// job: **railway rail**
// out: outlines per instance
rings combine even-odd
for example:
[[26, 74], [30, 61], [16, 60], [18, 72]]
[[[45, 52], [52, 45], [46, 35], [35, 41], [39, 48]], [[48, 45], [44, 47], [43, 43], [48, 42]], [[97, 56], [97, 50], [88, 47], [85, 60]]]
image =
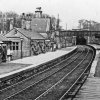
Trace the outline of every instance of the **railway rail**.
[[[74, 59], [75, 59], [75, 57], [73, 58], [73, 56], [77, 55], [78, 57], [79, 53], [79, 52], [82, 53], [79, 51], [77, 51], [77, 52], [68, 58], [59, 63], [58, 64], [53, 66], [51, 70], [51, 68], [49, 68], [35, 75], [31, 76], [31, 77], [26, 79], [26, 80], [20, 82], [15, 85], [10, 86], [9, 89], [7, 86], [7, 88], [2, 90], [1, 93], [1, 99], [3, 96], [3, 98], [8, 96], [9, 95], [13, 94], [11, 93], [16, 94], [15, 89], [18, 93], [21, 89], [22, 91], [22, 88], [25, 88], [30, 86], [34, 83], [35, 85], [36, 83], [44, 78], [46, 78], [50, 76], [51, 74], [55, 73], [62, 68], [59, 67], [63, 67], [62, 63], [67, 62], [68, 63], [69, 62], [70, 64], [71, 60], [70, 58]], [[22, 84], [25, 83], [24, 85]], [[19, 85], [19, 89], [18, 87]]]
[[[34, 82], [35, 85], [36, 83], [44, 78], [48, 77], [52, 74], [57, 72], [58, 71], [62, 68], [63, 68], [64, 64], [63, 65], [64, 62], [69, 63], [71, 63], [72, 59], [76, 59], [75, 55], [79, 56], [79, 53], [80, 55], [82, 51], [78, 50], [74, 53], [72, 53], [74, 54], [68, 57], [68, 54], [67, 56], [68, 58], [63, 60], [60, 62], [49, 68], [42, 71], [41, 72], [34, 75], [22, 81], [10, 86], [6, 88], [2, 89], [0, 94], [1, 100], [5, 99], [7, 97], [8, 99], [8, 96], [15, 94], [16, 94], [17, 91], [17, 93], [21, 90], [22, 90], [27, 87], [31, 86]], [[24, 85], [22, 84], [25, 83]]]
[[30, 77], [33, 75], [37, 74], [47, 69], [51, 68], [59, 62], [59, 63], [63, 61], [65, 59], [69, 57], [75, 52], [78, 50], [76, 48], [75, 50], [71, 52], [68, 54], [64, 55], [60, 57], [47, 62], [33, 68], [27, 69], [28, 70], [23, 70], [13, 74], [9, 75], [10, 76], [0, 78], [0, 91], [1, 91], [6, 88], [17, 83]]
[[65, 98], [73, 97], [72, 95], [76, 89], [80, 84], [79, 83], [84, 75], [84, 73], [89, 72], [90, 65], [93, 59], [94, 52], [93, 51], [91, 47], [85, 46], [86, 47], [81, 47], [81, 49], [77, 49], [73, 54], [72, 56], [70, 53], [70, 56], [64, 57], [60, 62], [55, 64], [51, 67], [49, 69], [49, 67], [43, 70], [36, 74], [34, 74], [21, 81], [16, 83], [16, 84], [11, 85], [5, 88], [2, 88], [0, 94], [0, 100], [65, 100]]

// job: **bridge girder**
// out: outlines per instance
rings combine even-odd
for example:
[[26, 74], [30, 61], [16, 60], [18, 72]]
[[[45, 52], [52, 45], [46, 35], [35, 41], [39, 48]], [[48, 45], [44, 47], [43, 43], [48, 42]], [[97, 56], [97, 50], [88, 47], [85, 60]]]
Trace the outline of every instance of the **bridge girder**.
[[98, 35], [99, 36], [100, 35], [100, 31], [60, 31], [59, 34], [60, 32], [59, 37], [61, 37], [74, 36], [93, 36]]

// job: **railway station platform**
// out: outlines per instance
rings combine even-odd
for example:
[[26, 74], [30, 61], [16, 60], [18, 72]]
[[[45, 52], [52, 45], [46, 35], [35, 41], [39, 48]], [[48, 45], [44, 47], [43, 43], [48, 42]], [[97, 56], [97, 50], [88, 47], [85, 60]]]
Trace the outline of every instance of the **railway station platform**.
[[35, 67], [39, 65], [54, 59], [69, 53], [70, 52], [77, 48], [77, 46], [71, 46], [73, 47], [68, 47], [57, 50], [53, 52], [48, 52], [44, 54], [40, 54], [36, 56], [32, 56], [16, 60], [4, 63], [1, 63], [0, 66], [0, 78], [5, 77], [18, 72], [24, 69], [25, 70], [30, 68]]
[[90, 74], [87, 79], [85, 83], [83, 85], [74, 99], [75, 100], [100, 100], [100, 77], [96, 77], [96, 75], [95, 75], [97, 70], [98, 71], [99, 71], [100, 74], [100, 70], [97, 69], [100, 69], [100, 64], [98, 65], [99, 60], [100, 62], [100, 45], [93, 45], [91, 46], [95, 47], [96, 51], [96, 56], [93, 62], [91, 67]]

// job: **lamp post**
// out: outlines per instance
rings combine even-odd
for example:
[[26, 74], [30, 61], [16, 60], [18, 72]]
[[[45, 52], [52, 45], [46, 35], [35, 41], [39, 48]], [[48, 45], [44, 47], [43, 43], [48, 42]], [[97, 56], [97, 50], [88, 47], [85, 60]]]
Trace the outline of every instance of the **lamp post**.
[[23, 57], [23, 53], [22, 48], [23, 38], [20, 38], [21, 42], [21, 60]]
[[66, 41], [67, 37], [65, 35], [65, 48], [67, 46]]
[[73, 36], [73, 42], [75, 46], [76, 44], [76, 36]]

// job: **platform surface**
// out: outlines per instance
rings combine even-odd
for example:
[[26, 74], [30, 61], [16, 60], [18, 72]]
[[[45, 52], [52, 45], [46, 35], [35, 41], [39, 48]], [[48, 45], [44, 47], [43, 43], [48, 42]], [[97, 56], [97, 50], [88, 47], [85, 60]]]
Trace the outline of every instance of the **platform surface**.
[[86, 82], [82, 87], [78, 94], [74, 100], [100, 100], [100, 78], [95, 77], [93, 78], [91, 78], [91, 77], [87, 79]]
[[32, 56], [16, 60], [5, 63], [0, 64], [0, 78], [5, 77], [18, 72], [24, 69], [25, 70], [29, 68], [35, 67], [41, 64], [49, 61], [59, 57], [63, 55], [67, 54], [77, 48], [77, 46], [71, 46], [73, 47], [69, 47], [54, 51], [55, 52], [48, 52], [44, 54], [40, 54], [36, 56]]

